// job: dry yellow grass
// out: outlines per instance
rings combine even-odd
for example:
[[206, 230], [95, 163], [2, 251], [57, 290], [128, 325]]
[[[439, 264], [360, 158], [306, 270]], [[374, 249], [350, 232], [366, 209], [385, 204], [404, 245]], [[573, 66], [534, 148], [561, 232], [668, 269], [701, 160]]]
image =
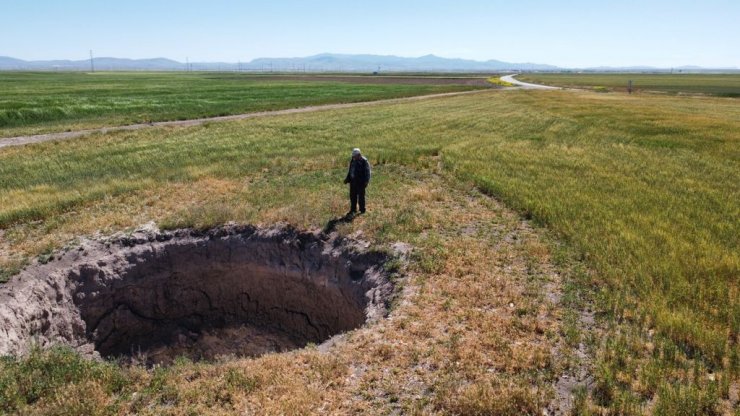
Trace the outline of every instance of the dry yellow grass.
[[[214, 411], [232, 406], [281, 411], [276, 396], [302, 401], [314, 412], [350, 410], [369, 406], [381, 413], [399, 407], [412, 411], [476, 413], [511, 410], [517, 406], [539, 406], [559, 369], [579, 366], [570, 348], [584, 342], [595, 353], [594, 389], [582, 407], [622, 414], [687, 409], [700, 413], [721, 412], [738, 403], [738, 261], [736, 236], [739, 110], [733, 99], [622, 95], [562, 91], [550, 93], [511, 91], [448, 99], [239, 122], [104, 135], [2, 151], [3, 188], [14, 196], [0, 195], [0, 269], [42, 253], [81, 234], [118, 231], [152, 220], [163, 226], [209, 226], [231, 220], [259, 224], [285, 221], [302, 228], [318, 228], [347, 211], [346, 189], [339, 184], [346, 168], [345, 151], [356, 145], [369, 150], [376, 174], [370, 189], [370, 214], [338, 227], [338, 232], [363, 236], [382, 246], [400, 239], [417, 247], [406, 292], [412, 304], [401, 302], [391, 319], [361, 345], [350, 336], [346, 354], [326, 356], [310, 351], [267, 359], [285, 364], [286, 380], [268, 381], [264, 389], [234, 374], [232, 382], [250, 386], [237, 404], [213, 405]], [[467, 183], [503, 199], [506, 204], [557, 233], [596, 274], [579, 265], [574, 279], [565, 279], [563, 301], [568, 307], [545, 306], [552, 300], [537, 294], [558, 292], [556, 278], [521, 278], [516, 276], [549, 276], [548, 244], [537, 244], [537, 236], [506, 238], [518, 217], [482, 196], [464, 189]], [[133, 383], [143, 410], [186, 412], [177, 391], [183, 387], [178, 372], [211, 367], [215, 374], [227, 367], [198, 364], [144, 374]], [[593, 291], [596, 321], [608, 326], [604, 338], [580, 333], [579, 298], [567, 289]], [[337, 369], [325, 382], [337, 387], [314, 387], [318, 365]], [[113, 408], [133, 406], [132, 391], [123, 389]], [[260, 375], [260, 360], [235, 363]], [[404, 367], [426, 362], [417, 377]], [[295, 382], [306, 394], [276, 386]], [[511, 401], [496, 402], [503, 388], [510, 393]], [[297, 366], [305, 353], [319, 361]], [[553, 257], [555, 264], [568, 264], [557, 249]], [[194, 406], [210, 406], [193, 398]], [[309, 397], [321, 399], [313, 408]], [[517, 298], [505, 303], [499, 297]]]
[[[53, 413], [55, 409], [85, 412], [89, 409], [118, 409], [117, 412], [145, 414], [352, 414], [385, 414], [398, 411], [408, 414], [507, 414], [538, 413], [555, 397], [551, 384], [564, 367], [552, 346], [560, 344], [559, 306], [547, 300], [544, 290], [558, 290], [559, 279], [550, 261], [548, 248], [526, 222], [494, 200], [429, 173], [400, 180], [390, 194], [372, 199], [372, 213], [340, 227], [340, 232], [376, 239], [378, 231], [405, 209], [414, 216], [400, 219], [415, 250], [397, 304], [388, 319], [342, 336], [331, 348], [309, 348], [284, 354], [274, 354], [255, 359], [228, 359], [214, 363], [181, 363], [170, 368], [148, 371], [135, 367], [124, 370], [129, 386], [121, 396], [107, 394], [101, 383], [88, 382], [68, 385], [37, 403], [36, 409], [43, 413]], [[61, 220], [55, 238], [88, 233], [105, 226], [125, 227], [150, 218], [162, 218], [190, 207], [178, 205], [183, 200], [197, 208], [226, 198], [244, 183], [205, 179], [189, 187], [174, 186], [157, 193], [142, 193], [115, 205], [121, 210], [128, 204], [135, 205], [138, 216], [97, 204]], [[256, 222], [280, 219], [300, 223], [304, 216], [299, 203], [258, 212]], [[37, 248], [35, 243], [25, 243], [15, 248], [32, 254]], [[55, 242], [41, 238], [41, 245]]]
[[[493, 201], [479, 194], [458, 195], [461, 191], [448, 188], [438, 179], [430, 184], [407, 185], [408, 200], [399, 201], [425, 219], [418, 244], [425, 251], [423, 239], [434, 241], [445, 258], [435, 270], [410, 269], [399, 304], [388, 319], [345, 336], [326, 352], [314, 349], [212, 365], [197, 364], [207, 375], [192, 376], [193, 369], [174, 370], [172, 384], [180, 398], [176, 406], [198, 412], [211, 412], [220, 406], [225, 413], [242, 408], [253, 414], [339, 414], [356, 413], [383, 414], [397, 410], [407, 413], [518, 414], [539, 412], [553, 396], [550, 383], [558, 368], [557, 359], [550, 352], [559, 335], [557, 306], [548, 304], [541, 290], [547, 280], [557, 280], [556, 274], [531, 275], [527, 265], [551, 271], [547, 249], [525, 223]], [[218, 382], [233, 370], [252, 388], [230, 390]], [[372, 229], [372, 220], [361, 219], [344, 230], [349, 233]], [[203, 391], [222, 396], [227, 389], [226, 397], [203, 396]], [[388, 207], [377, 206], [378, 217]], [[528, 285], [533, 278], [537, 283]]]

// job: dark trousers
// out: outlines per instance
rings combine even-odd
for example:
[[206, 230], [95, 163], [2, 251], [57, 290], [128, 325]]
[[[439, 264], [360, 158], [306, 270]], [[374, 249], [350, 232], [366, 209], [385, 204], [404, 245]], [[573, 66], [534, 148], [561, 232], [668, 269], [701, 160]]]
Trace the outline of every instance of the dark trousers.
[[365, 203], [365, 191], [367, 184], [365, 183], [358, 183], [350, 182], [350, 203], [351, 201], [350, 210], [352, 212], [356, 212], [358, 203], [359, 201], [359, 206], [360, 212], [365, 212], [366, 208]]

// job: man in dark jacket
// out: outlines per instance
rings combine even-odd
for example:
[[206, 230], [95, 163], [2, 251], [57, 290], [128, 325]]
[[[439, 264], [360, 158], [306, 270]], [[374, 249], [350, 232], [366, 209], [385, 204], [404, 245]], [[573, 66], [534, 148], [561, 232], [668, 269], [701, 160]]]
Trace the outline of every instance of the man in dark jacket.
[[365, 196], [365, 190], [371, 178], [371, 168], [368, 161], [361, 153], [360, 148], [353, 148], [352, 155], [347, 175], [344, 181], [345, 184], [350, 184], [350, 210], [348, 215], [354, 215], [357, 211], [357, 204], [359, 204], [360, 213], [366, 213]]

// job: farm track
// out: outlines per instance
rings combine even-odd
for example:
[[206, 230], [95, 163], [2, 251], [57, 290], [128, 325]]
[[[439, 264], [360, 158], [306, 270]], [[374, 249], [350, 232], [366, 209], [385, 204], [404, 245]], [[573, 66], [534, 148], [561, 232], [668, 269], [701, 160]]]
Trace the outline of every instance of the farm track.
[[479, 93], [489, 91], [491, 88], [477, 90], [435, 94], [361, 102], [319, 105], [280, 110], [255, 112], [224, 116], [209, 117], [196, 119], [165, 121], [88, 129], [74, 131], [20, 136], [5, 138], [0, 138], [0, 149], [7, 147], [24, 145], [49, 141], [72, 139], [96, 133], [107, 133], [119, 131], [127, 131], [155, 127], [188, 127], [200, 125], [205, 123], [231, 121], [262, 117], [294, 114], [377, 105], [407, 102], [445, 97]]
[[521, 81], [514, 78], [516, 74], [512, 74], [514, 75], [502, 76], [500, 79], [505, 82], [511, 83], [523, 89], [551, 90], [559, 90], [562, 88], [538, 84], [534, 84]]

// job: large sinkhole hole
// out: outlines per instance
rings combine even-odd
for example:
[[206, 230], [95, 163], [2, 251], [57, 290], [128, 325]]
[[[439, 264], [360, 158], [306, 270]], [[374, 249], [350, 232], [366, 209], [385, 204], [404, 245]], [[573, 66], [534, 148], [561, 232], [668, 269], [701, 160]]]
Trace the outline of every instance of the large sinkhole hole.
[[[200, 233], [189, 230], [167, 233], [154, 232], [121, 238], [109, 243], [93, 242], [60, 256], [50, 263], [29, 268], [2, 290], [17, 289], [0, 307], [0, 318], [7, 340], [0, 342], [0, 353], [22, 353], [30, 340], [43, 344], [64, 343], [82, 350], [94, 348], [95, 354], [151, 363], [167, 363], [180, 356], [196, 359], [212, 359], [221, 356], [256, 356], [269, 352], [280, 352], [324, 341], [337, 334], [357, 328], [367, 321], [384, 315], [392, 287], [382, 267], [387, 255], [366, 250], [363, 245], [352, 240], [299, 231], [286, 227], [263, 229], [233, 226]], [[31, 305], [21, 305], [17, 290], [30, 292]]]

